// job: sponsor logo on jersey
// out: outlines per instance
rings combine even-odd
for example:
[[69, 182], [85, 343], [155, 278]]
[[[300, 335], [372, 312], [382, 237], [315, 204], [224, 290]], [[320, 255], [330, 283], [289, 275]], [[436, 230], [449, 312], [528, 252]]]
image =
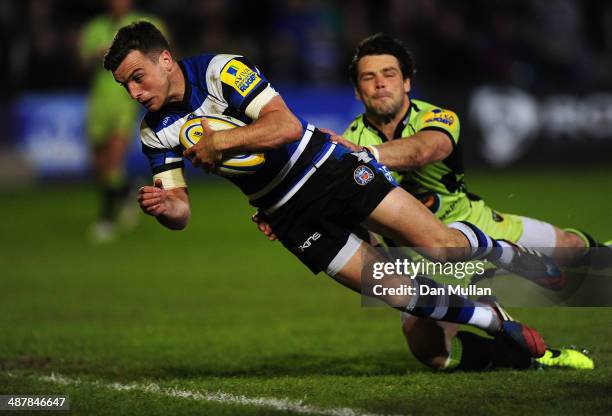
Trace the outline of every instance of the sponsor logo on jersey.
[[299, 252], [303, 252], [322, 236], [319, 232], [315, 232], [315, 233], [308, 237], [304, 243], [298, 247]]
[[449, 126], [453, 126], [455, 122], [455, 117], [453, 113], [444, 110], [438, 109], [434, 109], [426, 114], [424, 117], [424, 123], [441, 123], [445, 124]]
[[369, 167], [364, 165], [359, 165], [355, 170], [353, 175], [355, 182], [359, 185], [364, 186], [373, 180], [375, 176], [373, 172]]
[[237, 75], [238, 67], [235, 65], [230, 65], [230, 66], [227, 71], [229, 74], [235, 77]]
[[243, 96], [245, 96], [261, 81], [261, 77], [257, 73], [240, 61], [235, 60], [231, 60], [222, 71], [221, 78], [222, 82], [232, 87]]

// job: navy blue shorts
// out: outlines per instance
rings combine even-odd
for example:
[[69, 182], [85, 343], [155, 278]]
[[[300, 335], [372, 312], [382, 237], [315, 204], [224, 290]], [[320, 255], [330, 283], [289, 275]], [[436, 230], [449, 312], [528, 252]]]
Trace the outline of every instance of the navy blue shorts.
[[386, 167], [376, 162], [366, 151], [356, 153], [347, 153], [339, 159], [328, 159], [291, 199], [291, 200], [268, 218], [273, 231], [285, 246], [316, 274], [323, 270], [332, 276], [341, 269], [357, 250], [364, 235], [364, 230], [361, 224], [397, 184]]

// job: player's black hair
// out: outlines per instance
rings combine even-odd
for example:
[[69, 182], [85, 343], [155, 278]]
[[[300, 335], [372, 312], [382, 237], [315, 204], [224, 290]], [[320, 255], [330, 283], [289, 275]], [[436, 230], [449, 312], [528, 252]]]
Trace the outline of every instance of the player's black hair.
[[380, 55], [387, 54], [396, 57], [399, 63], [403, 78], [412, 78], [414, 74], [413, 62], [410, 53], [401, 41], [384, 33], [378, 33], [368, 37], [361, 41], [356, 50], [349, 67], [349, 74], [351, 82], [356, 86], [357, 84], [357, 68], [359, 60], [364, 56], [373, 55]]
[[111, 71], [115, 71], [120, 64], [131, 51], [136, 50], [146, 55], [150, 53], [161, 52], [164, 50], [170, 50], [168, 42], [162, 33], [151, 23], [147, 21], [141, 20], [132, 23], [119, 29], [104, 57], [104, 69]]

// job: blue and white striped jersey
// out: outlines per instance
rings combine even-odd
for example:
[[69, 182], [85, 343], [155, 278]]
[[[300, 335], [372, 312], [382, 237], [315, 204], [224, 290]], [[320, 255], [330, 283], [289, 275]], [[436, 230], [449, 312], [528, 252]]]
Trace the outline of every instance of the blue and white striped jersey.
[[[166, 106], [156, 112], [146, 114], [141, 125], [141, 138], [143, 151], [149, 159], [153, 174], [184, 167], [183, 150], [179, 140], [179, 132], [184, 123], [195, 116], [215, 114], [224, 114], [240, 120], [248, 124], [257, 118], [260, 109], [278, 94], [263, 75], [245, 58], [237, 55], [213, 54], [203, 54], [181, 60], [179, 65], [185, 77], [186, 87], [183, 102]], [[264, 152], [265, 162], [254, 174], [226, 177], [246, 194], [251, 204], [272, 213], [290, 199], [325, 160], [331, 157], [338, 158], [349, 150], [331, 142], [310, 124], [298, 117], [302, 124], [304, 133], [301, 138], [282, 147]]]

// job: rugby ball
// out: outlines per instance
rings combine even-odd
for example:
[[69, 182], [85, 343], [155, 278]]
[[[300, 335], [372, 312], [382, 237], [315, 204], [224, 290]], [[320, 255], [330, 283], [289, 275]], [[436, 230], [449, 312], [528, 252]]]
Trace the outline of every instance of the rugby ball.
[[[187, 120], [180, 129], [179, 137], [181, 145], [186, 149], [190, 148], [203, 138], [203, 130], [201, 124], [201, 119], [205, 118], [211, 128], [216, 131], [240, 127], [246, 125], [242, 121], [226, 115], [206, 115], [204, 116], [196, 116]], [[246, 153], [222, 160], [220, 164], [216, 167], [215, 173], [224, 176], [233, 176], [253, 174], [262, 167], [265, 162], [265, 155], [262, 153]]]

